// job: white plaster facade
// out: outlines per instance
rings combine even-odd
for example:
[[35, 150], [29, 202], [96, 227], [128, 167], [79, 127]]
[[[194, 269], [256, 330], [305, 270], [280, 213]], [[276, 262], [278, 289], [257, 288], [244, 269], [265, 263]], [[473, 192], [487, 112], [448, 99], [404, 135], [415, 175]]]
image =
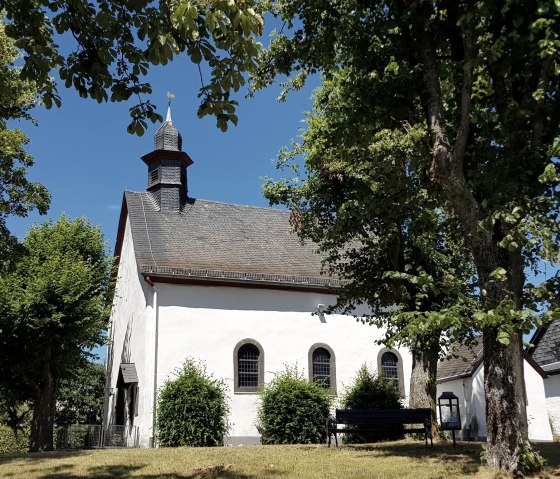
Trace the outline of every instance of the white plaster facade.
[[560, 436], [560, 373], [557, 373], [546, 378], [544, 382], [546, 401], [550, 423], [554, 434]]
[[[486, 406], [484, 392], [484, 369], [482, 362], [475, 370], [472, 375], [443, 382], [437, 384], [437, 394], [438, 398], [445, 391], [453, 392], [459, 399], [462, 431], [457, 431], [457, 437], [464, 440], [485, 438], [487, 434], [486, 423]], [[531, 441], [552, 441], [552, 434], [548, 417], [544, 383], [541, 375], [528, 361], [524, 359], [524, 371], [527, 399], [527, 412], [529, 427], [528, 435]]]
[[[275, 373], [284, 369], [284, 364], [296, 365], [307, 374], [309, 349], [314, 343], [327, 344], [335, 354], [336, 386], [338, 394], [350, 383], [363, 363], [377, 370], [378, 355], [383, 347], [375, 344], [382, 334], [376, 327], [362, 324], [351, 317], [342, 315], [317, 315], [318, 304], [334, 304], [335, 295], [324, 293], [226, 286], [209, 286], [155, 282], [151, 287], [137, 269], [130, 227], [127, 220], [123, 240], [114, 305], [111, 318], [111, 347], [108, 355], [110, 386], [106, 410], [107, 424], [116, 424], [116, 390], [120, 363], [134, 363], [138, 376], [138, 393], [136, 411], [132, 418], [127, 414], [125, 424], [137, 426], [139, 430], [140, 446], [152, 445], [154, 417], [155, 393], [188, 356], [203, 361], [214, 377], [225, 379], [229, 387], [230, 425], [230, 442], [257, 442], [259, 437], [255, 422], [259, 398], [256, 393], [234, 393], [234, 348], [241, 340], [252, 339], [259, 342], [264, 352], [264, 381], [269, 382]], [[402, 362], [404, 391], [408, 395], [412, 358], [407, 350], [399, 349], [398, 353]]]

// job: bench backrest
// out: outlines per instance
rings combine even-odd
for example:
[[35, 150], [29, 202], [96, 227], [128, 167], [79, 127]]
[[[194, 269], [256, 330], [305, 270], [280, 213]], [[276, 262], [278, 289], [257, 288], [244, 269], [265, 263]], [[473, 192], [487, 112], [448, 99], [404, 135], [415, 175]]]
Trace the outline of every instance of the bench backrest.
[[370, 425], [397, 424], [424, 424], [431, 421], [432, 417], [430, 408], [419, 408], [417, 409], [384, 409], [364, 410], [336, 409], [336, 420], [337, 424]]

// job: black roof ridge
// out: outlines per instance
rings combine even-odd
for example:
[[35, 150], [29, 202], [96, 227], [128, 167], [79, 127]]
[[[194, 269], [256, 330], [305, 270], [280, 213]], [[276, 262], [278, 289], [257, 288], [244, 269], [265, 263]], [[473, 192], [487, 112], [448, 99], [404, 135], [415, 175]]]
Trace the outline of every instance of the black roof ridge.
[[[200, 202], [216, 204], [230, 206], [245, 208], [257, 209], [269, 211], [279, 212], [285, 214], [290, 214], [289, 210], [278, 209], [274, 207], [270, 206], [266, 207], [264, 206], [248, 205], [236, 203], [232, 203], [220, 201], [210, 200], [202, 198], [195, 198], [189, 197], [185, 206], [185, 207], [190, 203], [200, 201]], [[145, 195], [150, 196], [150, 192], [144, 191], [140, 191], [124, 190], [125, 193], [141, 194]]]

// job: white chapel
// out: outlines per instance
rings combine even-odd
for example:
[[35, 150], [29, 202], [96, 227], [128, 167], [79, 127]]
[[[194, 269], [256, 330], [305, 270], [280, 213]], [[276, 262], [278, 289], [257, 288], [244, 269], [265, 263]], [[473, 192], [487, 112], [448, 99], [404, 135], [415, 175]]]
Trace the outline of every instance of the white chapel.
[[302, 244], [290, 230], [289, 211], [222, 203], [188, 197], [187, 168], [194, 163], [182, 149], [182, 139], [169, 114], [167, 120], [155, 134], [155, 150], [141, 158], [147, 167], [147, 191], [124, 193], [115, 250], [118, 266], [115, 295], [110, 322], [110, 343], [107, 360], [108, 383], [104, 424], [125, 426], [128, 435], [136, 435], [142, 448], [158, 445], [155, 431], [157, 392], [188, 357], [205, 362], [208, 372], [228, 382], [231, 429], [225, 443], [248, 444], [259, 442], [256, 420], [259, 387], [288, 365], [297, 365], [312, 381], [319, 379], [336, 395], [349, 383], [364, 363], [396, 381], [405, 398], [408, 394], [412, 358], [406, 349], [386, 349], [375, 342], [383, 335], [377, 328], [357, 322], [352, 316], [324, 314], [325, 308], [336, 301], [337, 279], [321, 274], [321, 257], [314, 253], [314, 244]]

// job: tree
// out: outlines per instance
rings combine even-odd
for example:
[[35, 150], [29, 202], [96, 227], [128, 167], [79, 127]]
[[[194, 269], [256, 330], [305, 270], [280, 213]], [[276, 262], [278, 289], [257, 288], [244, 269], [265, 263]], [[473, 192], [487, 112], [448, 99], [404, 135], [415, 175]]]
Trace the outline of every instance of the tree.
[[[424, 174], [415, 167], [423, 158], [418, 146], [424, 135], [411, 131], [374, 135], [370, 124], [364, 123], [347, 128], [348, 111], [356, 106], [336, 94], [342, 88], [337, 79], [324, 84], [318, 92], [313, 112], [308, 115], [308, 129], [302, 134], [301, 143], [281, 152], [277, 166], [282, 169], [293, 168], [297, 178], [277, 181], [268, 180], [264, 187], [265, 196], [273, 203], [282, 203], [293, 211], [292, 222], [302, 239], [310, 239], [319, 245], [319, 251], [326, 255], [329, 272], [347, 280], [340, 290], [335, 309], [350, 313], [360, 304], [368, 304], [374, 312], [367, 321], [387, 328], [382, 344], [398, 343], [410, 348], [413, 358], [409, 406], [431, 408], [435, 419], [437, 363], [443, 344], [466, 339], [473, 330], [455, 327], [463, 321], [472, 299], [472, 290], [467, 281], [472, 273], [472, 266], [455, 221], [443, 216], [435, 201], [427, 195], [421, 180]], [[305, 174], [300, 173], [296, 162], [302, 154], [305, 159]], [[385, 180], [394, 177], [394, 185], [388, 189]]]
[[18, 52], [15, 48], [11, 39], [6, 35], [4, 22], [0, 22], [0, 271], [5, 270], [11, 266], [11, 262], [20, 250], [16, 238], [11, 235], [6, 225], [6, 220], [9, 215], [26, 216], [29, 211], [36, 209], [42, 214], [46, 213], [50, 202], [50, 197], [45, 187], [38, 183], [28, 181], [26, 177], [27, 169], [33, 165], [33, 158], [23, 149], [29, 140], [21, 130], [8, 128], [8, 120], [31, 119], [28, 112], [37, 103], [37, 89], [34, 82], [20, 79], [20, 69], [14, 67], [14, 63], [18, 57]]
[[[254, 71], [259, 48], [254, 36], [262, 33], [263, 19], [253, 9], [253, 1], [162, 0], [155, 2], [148, 0], [106, 0], [95, 2], [84, 0], [69, 2], [45, 0], [26, 2], [19, 0], [0, 0], [0, 7], [8, 19], [7, 33], [24, 53], [22, 78], [35, 81], [45, 105], [50, 108], [53, 104], [60, 105], [56, 84], [50, 75], [52, 70], [57, 70], [65, 86], [75, 88], [82, 98], [93, 98], [98, 102], [114, 101], [119, 102], [138, 97], [138, 103], [130, 108], [132, 120], [127, 130], [141, 135], [147, 127], [146, 120], [163, 121], [150, 102], [142, 100], [142, 96], [153, 91], [144, 78], [151, 66], [162, 65], [185, 53], [191, 61], [198, 66], [201, 80], [199, 116], [211, 114], [216, 116], [218, 126], [225, 131], [229, 122], [238, 123], [234, 112], [237, 102], [229, 97], [232, 91], [237, 92], [244, 83], [244, 73]], [[65, 41], [74, 41], [70, 52], [64, 52], [56, 42], [64, 35]], [[210, 80], [205, 82], [202, 75], [209, 69]]]
[[69, 375], [60, 381], [56, 394], [55, 425], [75, 424], [100, 424], [102, 419], [104, 402], [105, 384], [105, 367], [101, 364], [85, 360], [82, 364], [69, 370]]
[[106, 254], [102, 235], [98, 227], [91, 226], [86, 219], [70, 220], [63, 215], [57, 222], [48, 222], [31, 228], [23, 242], [25, 251], [12, 272], [0, 278], [0, 380], [1, 387], [17, 392], [19, 398], [26, 396], [33, 401], [30, 446], [31, 451], [50, 450], [53, 446], [53, 429], [56, 401], [56, 391], [61, 380], [69, 376], [77, 364], [89, 355], [89, 351], [103, 342], [110, 272], [110, 260]]
[[[528, 471], [533, 455], [528, 439], [522, 356], [522, 335], [533, 327], [558, 315], [559, 278], [551, 278], [536, 286], [527, 282], [526, 268], [536, 269], [549, 262], [559, 262], [558, 187], [557, 159], [560, 145], [560, 124], [558, 8], [551, 0], [528, 3], [513, 1], [382, 1], [339, 0], [332, 2], [281, 0], [275, 3], [274, 12], [286, 22], [286, 29], [276, 36], [264, 57], [254, 86], [258, 88], [272, 82], [277, 74], [295, 75], [288, 80], [288, 88], [299, 88], [309, 74], [321, 72], [325, 81], [335, 80], [338, 89], [330, 94], [339, 96], [346, 119], [346, 133], [364, 123], [370, 128], [370, 137], [418, 134], [426, 139], [416, 143], [422, 159], [407, 174], [417, 172], [426, 195], [441, 207], [441, 215], [455, 220], [476, 270], [472, 277], [477, 293], [477, 304], [469, 312], [467, 324], [483, 334], [488, 437], [487, 464], [519, 474]], [[391, 174], [380, 180], [386, 190], [398, 188], [399, 175]], [[334, 184], [338, 179], [335, 163], [322, 165]]]

